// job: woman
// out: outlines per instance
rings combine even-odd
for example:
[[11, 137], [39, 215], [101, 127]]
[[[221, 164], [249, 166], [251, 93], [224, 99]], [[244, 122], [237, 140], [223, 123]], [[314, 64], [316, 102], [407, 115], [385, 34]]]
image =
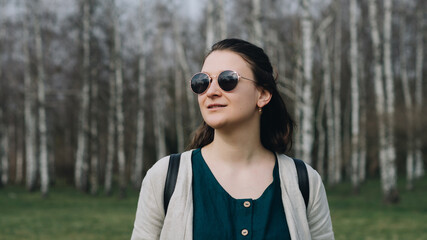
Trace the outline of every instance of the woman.
[[190, 146], [193, 150], [182, 153], [175, 190], [170, 200], [166, 216], [163, 207], [163, 193], [169, 157], [159, 160], [147, 173], [142, 184], [132, 239], [311, 239], [334, 239], [326, 194], [319, 174], [307, 165], [310, 194], [307, 208], [299, 188], [294, 160], [283, 154], [290, 148], [293, 128], [293, 122], [277, 89], [272, 67], [268, 57], [262, 49], [248, 42], [237, 39], [225, 39], [213, 45], [204, 62], [201, 73], [195, 74], [191, 81], [192, 90], [197, 94], [199, 106], [204, 120], [203, 124], [197, 131]]

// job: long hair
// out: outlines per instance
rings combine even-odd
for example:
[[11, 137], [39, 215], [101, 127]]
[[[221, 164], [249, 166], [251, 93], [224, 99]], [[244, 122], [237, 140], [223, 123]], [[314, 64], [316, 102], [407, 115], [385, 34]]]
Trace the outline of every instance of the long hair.
[[[260, 124], [261, 143], [265, 148], [278, 153], [284, 153], [292, 148], [292, 138], [294, 123], [288, 111], [284, 102], [277, 89], [276, 77], [274, 77], [273, 68], [269, 59], [263, 49], [249, 42], [239, 39], [224, 39], [214, 44], [208, 53], [205, 58], [214, 51], [221, 50], [231, 51], [242, 57], [249, 65], [255, 77], [256, 85], [270, 92], [272, 97], [269, 103], [263, 107]], [[195, 132], [191, 142], [187, 149], [200, 148], [212, 142], [214, 138], [214, 129], [204, 122]]]

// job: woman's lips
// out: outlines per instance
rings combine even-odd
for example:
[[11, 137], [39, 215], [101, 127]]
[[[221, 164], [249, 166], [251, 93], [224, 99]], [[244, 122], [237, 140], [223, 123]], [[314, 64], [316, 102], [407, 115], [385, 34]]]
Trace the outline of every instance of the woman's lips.
[[220, 104], [211, 104], [210, 105], [209, 104], [207, 108], [209, 109], [212, 109], [226, 107], [226, 105]]

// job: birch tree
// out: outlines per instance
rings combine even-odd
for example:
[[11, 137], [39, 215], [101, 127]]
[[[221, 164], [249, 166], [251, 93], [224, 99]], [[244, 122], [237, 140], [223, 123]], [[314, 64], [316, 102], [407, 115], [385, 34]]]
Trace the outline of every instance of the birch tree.
[[423, 133], [422, 115], [423, 111], [423, 79], [424, 47], [424, 35], [426, 31], [425, 28], [425, 20], [423, 16], [424, 11], [420, 7], [417, 12], [417, 24], [416, 47], [416, 80], [415, 87], [416, 85], [415, 100], [415, 109], [417, 118], [416, 123], [416, 128], [415, 153], [415, 177], [418, 178], [424, 176], [424, 171], [423, 156], [422, 149], [423, 145], [422, 141]]
[[[184, 82], [185, 77], [182, 76], [188, 76], [189, 72], [183, 73], [184, 68], [179, 66], [175, 66], [174, 80], [175, 86], [174, 85], [175, 95], [175, 125], [177, 140], [177, 146], [178, 152], [182, 152], [185, 146], [184, 137], [183, 114], [183, 106], [182, 102], [183, 92], [184, 91], [183, 86], [187, 86]], [[173, 30], [175, 46], [175, 59], [176, 65], [186, 65], [186, 61], [183, 50], [183, 46], [181, 42], [180, 31], [180, 20], [178, 16], [177, 18], [177, 13], [173, 13], [174, 18], [173, 21]], [[177, 10], [178, 4], [173, 3], [175, 6]], [[181, 60], [184, 62], [180, 64]]]
[[80, 190], [85, 191], [87, 190], [88, 174], [89, 167], [88, 158], [88, 137], [90, 129], [89, 122], [90, 87], [90, 39], [90, 16], [89, 1], [81, 0], [80, 4], [82, 5], [83, 11], [83, 20], [82, 18], [83, 25], [82, 34], [83, 56], [82, 63], [83, 61], [82, 82], [82, 90], [80, 96], [80, 107], [78, 131], [78, 138], [76, 158], [75, 169], [75, 181], [76, 187]]
[[341, 181], [341, 162], [343, 158], [342, 149], [342, 141], [341, 110], [341, 100], [340, 96], [341, 90], [341, 57], [342, 25], [341, 0], [335, 0], [335, 8], [336, 14], [335, 25], [334, 58], [334, 80], [333, 84], [334, 104], [334, 124], [335, 128], [334, 133], [334, 140], [331, 144], [335, 144], [335, 152], [333, 160], [329, 162], [328, 175], [329, 176], [328, 180], [329, 184], [333, 184], [337, 183]]
[[377, 6], [375, 0], [369, 0], [369, 18], [371, 30], [371, 35], [373, 48], [374, 62], [374, 84], [376, 100], [376, 110], [378, 118], [379, 153], [380, 167], [380, 171], [382, 187], [385, 202], [389, 202], [392, 203], [398, 201], [398, 194], [396, 188], [395, 176], [393, 163], [388, 159], [387, 148], [386, 122], [385, 115], [385, 99], [384, 86], [382, 78], [381, 52], [380, 37], [377, 24]]
[[[22, 124], [20, 121], [16, 121], [14, 129], [15, 137], [16, 155], [15, 176], [15, 183], [20, 185], [21, 183], [22, 185], [24, 174], [23, 176], [24, 159], [23, 155], [24, 153], [24, 149], [22, 144], [23, 140], [22, 138], [24, 134], [23, 133]], [[18, 119], [22, 116], [17, 116]]]
[[225, 17], [225, 0], [213, 0], [211, 1], [207, 1], [206, 12], [206, 38], [205, 45], [208, 50], [217, 40], [226, 38], [227, 34], [227, 25]]
[[358, 36], [357, 31], [358, 11], [357, 0], [350, 0], [350, 50], [351, 84], [351, 113], [352, 111], [351, 118], [351, 179], [354, 191], [359, 193], [359, 170], [360, 166], [359, 147], [359, 122], [360, 118], [359, 95], [359, 82], [358, 73], [359, 69], [358, 64]]
[[407, 71], [406, 55], [405, 53], [406, 49], [405, 44], [405, 26], [406, 24], [404, 16], [401, 16], [400, 23], [400, 52], [399, 54], [400, 72], [403, 94], [406, 111], [407, 131], [407, 135], [406, 164], [406, 169], [407, 177], [406, 187], [409, 191], [413, 189], [414, 167], [414, 159], [415, 155], [414, 146], [414, 113], [413, 104], [410, 87]]
[[[24, 65], [24, 81], [25, 87], [24, 106], [25, 128], [25, 148], [26, 170], [26, 186], [29, 191], [35, 190], [36, 185], [37, 173], [37, 169], [35, 149], [36, 145], [35, 118], [33, 108], [33, 103], [35, 99], [33, 92], [34, 92], [33, 81], [31, 77], [30, 68], [29, 38], [29, 32], [27, 20], [27, 16], [23, 16], [23, 35], [22, 43], [23, 41]], [[27, 2], [27, 11], [28, 13], [31, 5]]]
[[394, 145], [394, 102], [395, 96], [393, 74], [392, 70], [391, 47], [391, 31], [392, 23], [391, 25], [392, 11], [392, 0], [384, 0], [384, 28], [383, 32], [384, 38], [383, 54], [384, 68], [385, 85], [386, 93], [386, 107], [387, 123], [386, 137], [387, 145], [387, 159], [389, 166], [388, 172], [390, 181], [395, 188], [396, 186], [397, 179], [396, 172], [396, 151]]
[[[331, 71], [330, 64], [329, 49], [326, 36], [327, 30], [333, 19], [329, 16], [322, 21], [318, 29], [322, 56], [323, 80], [323, 92], [325, 104], [326, 122], [326, 127], [328, 143], [327, 146], [328, 151], [327, 158], [327, 162], [330, 163], [335, 160], [334, 137], [335, 139], [334, 132], [333, 95], [331, 79]], [[330, 177], [334, 175], [329, 175]]]
[[91, 38], [91, 9], [90, 11], [92, 1], [86, 0], [83, 4], [83, 39], [84, 59], [89, 62], [84, 62], [84, 65], [87, 69], [84, 70], [84, 74], [86, 74], [90, 85], [89, 102], [90, 102], [89, 107], [90, 111], [89, 116], [89, 122], [90, 130], [89, 134], [90, 146], [88, 161], [90, 160], [90, 191], [92, 195], [97, 194], [98, 190], [99, 172], [98, 141], [97, 106], [98, 88], [97, 78], [91, 76], [91, 68], [90, 64], [91, 54], [90, 46]]
[[[8, 174], [9, 170], [8, 147], [8, 129], [6, 123], [5, 125], [4, 109], [6, 105], [2, 100], [3, 105], [0, 105], [0, 187], [7, 184], [8, 182], [9, 175]], [[2, 20], [0, 18], [0, 40], [3, 40], [5, 35], [4, 36], [5, 32]], [[0, 66], [0, 87], [4, 83], [2, 78], [2, 69]], [[0, 93], [2, 97], [3, 96], [4, 89], [0, 89]], [[2, 7], [3, 3], [1, 1], [0, 7]], [[2, 48], [0, 48], [0, 53], [2, 52]]]
[[115, 0], [112, 0], [113, 22], [114, 48], [115, 75], [116, 91], [116, 117], [117, 125], [116, 123], [117, 133], [117, 155], [119, 175], [119, 185], [120, 197], [125, 197], [126, 187], [127, 183], [126, 180], [125, 165], [126, 163], [124, 149], [124, 123], [123, 100], [123, 76], [122, 72], [121, 39], [119, 28], [119, 19], [118, 8], [116, 4]]
[[[155, 136], [156, 148], [157, 160], [166, 155], [166, 147], [165, 124], [165, 109], [167, 98], [162, 92], [165, 88], [165, 82], [166, 74], [164, 70], [159, 67], [162, 66], [162, 60], [163, 46], [162, 46], [165, 29], [167, 24], [165, 19], [158, 17], [156, 39], [154, 46], [155, 56], [155, 62], [158, 67], [157, 71], [158, 75], [154, 87], [156, 89], [153, 103], [154, 113], [154, 130]], [[165, 16], [167, 13], [166, 7], [163, 4], [165, 3], [158, 2], [156, 5], [156, 16]]]
[[303, 78], [304, 80], [302, 88], [302, 102], [301, 106], [302, 110], [301, 120], [302, 142], [302, 159], [309, 164], [311, 163], [311, 156], [313, 145], [313, 138], [314, 134], [313, 125], [313, 112], [312, 89], [312, 24], [312, 20], [309, 11], [309, 0], [299, 0], [302, 8], [302, 21], [301, 25], [302, 29], [303, 60]]
[[252, 26], [251, 35], [251, 39], [252, 43], [257, 44], [255, 45], [262, 46], [263, 44], [263, 39], [262, 41], [263, 36], [261, 22], [261, 0], [252, 0], [252, 5], [251, 20]]
[[368, 105], [367, 101], [366, 81], [363, 80], [367, 79], [366, 77], [366, 72], [364, 66], [364, 60], [362, 56], [365, 54], [361, 53], [359, 59], [358, 58], [359, 64], [358, 63], [360, 76], [359, 81], [359, 89], [360, 87], [359, 96], [360, 125], [359, 134], [360, 134], [359, 141], [359, 159], [360, 163], [359, 168], [359, 183], [365, 181], [366, 177], [367, 140], [366, 141], [367, 123], [367, 109]]
[[0, 166], [0, 175], [1, 173], [0, 180], [0, 186], [2, 185], [6, 185], [8, 184], [9, 176], [9, 168], [8, 139], [8, 129], [5, 123], [3, 109], [4, 104], [3, 106], [0, 106]]
[[136, 144], [135, 155], [135, 168], [133, 174], [133, 184], [136, 189], [140, 188], [142, 180], [142, 174], [144, 162], [144, 146], [145, 124], [145, 120], [144, 101], [146, 93], [146, 68], [145, 43], [146, 45], [145, 36], [145, 21], [147, 21], [147, 18], [145, 18], [145, 6], [142, 0], [140, 2], [139, 16], [140, 20], [140, 33], [139, 47], [138, 70], [138, 103], [137, 126]]
[[37, 87], [38, 109], [38, 120], [39, 142], [39, 154], [40, 168], [41, 190], [43, 196], [46, 197], [48, 193], [49, 187], [49, 176], [48, 159], [46, 118], [45, 99], [45, 75], [43, 63], [43, 44], [41, 34], [40, 24], [41, 14], [41, 5], [39, 1], [35, 1], [35, 11], [36, 11], [33, 22], [34, 26], [35, 40], [36, 62], [37, 66]]
[[111, 195], [112, 189], [112, 181], [113, 173], [114, 161], [116, 154], [115, 136], [116, 130], [115, 126], [116, 124], [115, 118], [116, 106], [116, 88], [114, 70], [114, 51], [112, 51], [111, 55], [109, 62], [109, 68], [110, 72], [109, 77], [109, 86], [108, 117], [107, 150], [107, 159], [105, 169], [105, 173], [104, 186], [106, 195]]

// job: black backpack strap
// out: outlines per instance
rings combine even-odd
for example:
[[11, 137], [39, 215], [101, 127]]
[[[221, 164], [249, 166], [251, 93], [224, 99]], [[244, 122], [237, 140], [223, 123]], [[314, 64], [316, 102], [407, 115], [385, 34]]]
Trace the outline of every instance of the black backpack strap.
[[293, 159], [295, 163], [298, 177], [298, 180], [299, 188], [304, 199], [304, 200], [306, 207], [308, 207], [309, 195], [309, 182], [307, 169], [305, 163], [301, 160], [297, 159]]
[[169, 164], [166, 179], [164, 191], [164, 206], [165, 216], [166, 214], [170, 199], [174, 191], [178, 174], [181, 153], [176, 153], [178, 154], [174, 154], [170, 155]]

